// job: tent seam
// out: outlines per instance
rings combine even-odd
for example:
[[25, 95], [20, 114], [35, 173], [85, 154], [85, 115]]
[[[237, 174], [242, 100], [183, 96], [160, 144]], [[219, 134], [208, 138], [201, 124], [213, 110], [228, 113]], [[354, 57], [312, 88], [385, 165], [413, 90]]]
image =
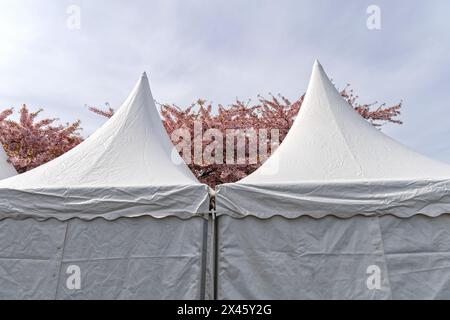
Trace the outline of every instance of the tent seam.
[[381, 232], [380, 216], [377, 215], [376, 217], [377, 223], [377, 227], [380, 237], [380, 248], [382, 255], [383, 260], [385, 265], [386, 273], [387, 274], [386, 277], [389, 291], [390, 299], [391, 300], [393, 300], [393, 297], [391, 283], [390, 279], [389, 270], [387, 262], [386, 255], [384, 248], [384, 243], [382, 231]]
[[[364, 174], [361, 164], [359, 162], [348, 144], [346, 136], [341, 128], [341, 127], [336, 119], [335, 114], [333, 110], [333, 108], [330, 108], [331, 102], [328, 97], [328, 95], [325, 95], [325, 99], [327, 100], [327, 108], [332, 115], [332, 119], [341, 137], [342, 137], [347, 150], [355, 163], [358, 167], [361, 173], [361, 176], [365, 179], [367, 179]], [[321, 83], [322, 88], [323, 87], [323, 83]]]
[[60, 262], [59, 270], [57, 275], [56, 284], [55, 296], [55, 300], [57, 300], [59, 291], [61, 274], [64, 256], [65, 247], [67, 239], [69, 223], [69, 220], [66, 224], [66, 229], [64, 238], [62, 246]]

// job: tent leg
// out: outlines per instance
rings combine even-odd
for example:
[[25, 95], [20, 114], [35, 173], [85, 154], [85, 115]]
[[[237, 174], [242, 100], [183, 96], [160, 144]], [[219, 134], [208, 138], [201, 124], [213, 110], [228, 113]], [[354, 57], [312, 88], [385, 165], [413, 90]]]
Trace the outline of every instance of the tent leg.
[[204, 220], [203, 227], [202, 249], [201, 276], [200, 274], [201, 279], [200, 296], [200, 300], [206, 300], [207, 283], [206, 283], [208, 263], [208, 246], [209, 222], [209, 215], [207, 219], [208, 220]]
[[204, 253], [205, 261], [204, 275], [202, 275], [204, 282], [204, 296], [201, 298], [207, 300], [212, 300], [216, 299], [217, 273], [217, 263], [218, 259], [217, 254], [217, 220], [213, 211], [208, 217], [207, 223], [208, 227], [207, 237], [204, 242], [206, 248]]
[[212, 243], [213, 251], [213, 270], [214, 274], [213, 281], [213, 299], [217, 301], [218, 294], [217, 290], [218, 284], [218, 262], [219, 264], [218, 257], [218, 225], [218, 221], [217, 217], [213, 211], [213, 244]]

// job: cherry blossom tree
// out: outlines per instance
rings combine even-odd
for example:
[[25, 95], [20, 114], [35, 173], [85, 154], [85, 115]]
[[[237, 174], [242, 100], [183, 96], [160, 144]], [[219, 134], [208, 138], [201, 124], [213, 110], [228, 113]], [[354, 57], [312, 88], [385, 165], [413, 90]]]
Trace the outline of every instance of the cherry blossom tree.
[[10, 108], [0, 112], [0, 142], [3, 146], [11, 162], [19, 173], [25, 172], [43, 164], [65, 153], [83, 141], [80, 131], [80, 121], [64, 124], [56, 124], [58, 119], [54, 118], [37, 119], [43, 110], [40, 109], [31, 113], [25, 104], [19, 111], [18, 111], [19, 119], [15, 120], [10, 117], [14, 114], [14, 110]]

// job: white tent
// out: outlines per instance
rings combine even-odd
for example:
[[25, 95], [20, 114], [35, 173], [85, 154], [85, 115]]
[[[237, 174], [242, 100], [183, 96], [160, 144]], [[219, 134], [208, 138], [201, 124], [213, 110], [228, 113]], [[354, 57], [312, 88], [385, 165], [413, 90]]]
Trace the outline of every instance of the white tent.
[[[158, 298], [177, 298], [198, 299], [204, 297], [205, 243], [207, 221], [204, 216], [209, 210], [209, 189], [195, 178], [173, 147], [163, 126], [152, 97], [147, 78], [144, 74], [129, 97], [113, 117], [101, 128], [77, 147], [57, 159], [24, 174], [4, 180], [0, 184], [0, 298], [42, 298], [46, 299], [89, 298]], [[78, 269], [81, 274], [79, 290], [71, 275], [77, 276]]]
[[16, 175], [17, 173], [14, 168], [11, 164], [7, 162], [7, 156], [0, 143], [0, 180]]
[[331, 83], [320, 64], [316, 61], [302, 108], [292, 128], [279, 148], [257, 171], [237, 183], [221, 185], [217, 189], [216, 198], [218, 221], [218, 234], [217, 297], [221, 299], [276, 298], [450, 298], [450, 177], [450, 166], [427, 158], [412, 151], [380, 132], [353, 110]]

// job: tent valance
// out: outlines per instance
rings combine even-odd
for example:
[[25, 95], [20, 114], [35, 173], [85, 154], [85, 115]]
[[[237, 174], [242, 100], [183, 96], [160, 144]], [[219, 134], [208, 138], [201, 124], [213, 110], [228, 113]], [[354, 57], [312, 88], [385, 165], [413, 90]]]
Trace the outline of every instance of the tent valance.
[[305, 216], [320, 218], [330, 215], [342, 218], [347, 218], [357, 215], [371, 216], [382, 215], [394, 215], [398, 217], [408, 217], [419, 214], [435, 217], [445, 213], [450, 213], [450, 180], [386, 181], [346, 181], [325, 183], [321, 182], [306, 182], [299, 184], [228, 184], [219, 186], [216, 193], [217, 203], [217, 215], [225, 214], [235, 217], [242, 217], [250, 215], [265, 219], [279, 215], [290, 219]]

